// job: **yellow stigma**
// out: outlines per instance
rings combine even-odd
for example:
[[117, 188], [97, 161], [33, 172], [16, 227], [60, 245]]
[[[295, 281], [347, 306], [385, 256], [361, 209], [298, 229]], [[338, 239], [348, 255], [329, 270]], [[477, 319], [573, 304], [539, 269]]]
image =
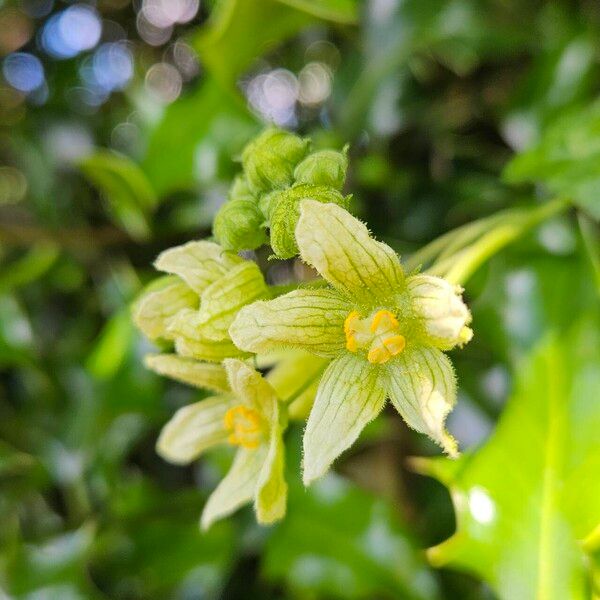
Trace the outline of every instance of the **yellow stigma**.
[[379, 310], [364, 320], [357, 311], [353, 310], [347, 317], [344, 323], [344, 330], [346, 338], [346, 348], [352, 352], [356, 352], [360, 349], [367, 349], [367, 360], [374, 364], [383, 364], [404, 350], [406, 343], [405, 338], [399, 333], [399, 322], [391, 312], [386, 310]]
[[249, 408], [243, 405], [239, 405], [228, 410], [224, 417], [224, 427], [232, 433], [227, 437], [229, 444], [238, 445], [248, 449], [253, 449], [258, 447], [262, 441], [263, 431], [263, 420], [260, 414], [255, 409]]

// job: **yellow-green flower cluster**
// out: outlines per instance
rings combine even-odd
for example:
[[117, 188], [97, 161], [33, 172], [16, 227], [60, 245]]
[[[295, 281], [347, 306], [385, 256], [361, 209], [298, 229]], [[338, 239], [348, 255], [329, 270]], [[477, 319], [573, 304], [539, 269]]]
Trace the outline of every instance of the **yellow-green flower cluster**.
[[290, 258], [297, 254], [294, 231], [298, 216], [298, 205], [302, 199], [309, 198], [325, 203], [334, 203], [347, 208], [350, 198], [341, 193], [345, 181], [347, 166], [347, 151], [322, 150], [310, 153], [310, 141], [290, 133], [273, 128], [265, 131], [249, 144], [242, 153], [243, 174], [237, 177], [230, 191], [228, 200], [216, 215], [213, 230], [215, 237], [224, 248], [235, 251], [255, 249], [269, 241], [268, 230], [272, 249], [278, 258]]
[[[284, 516], [287, 488], [284, 478], [284, 434], [289, 419], [307, 420], [304, 436], [303, 477], [306, 485], [326, 473], [335, 459], [355, 442], [365, 425], [380, 413], [388, 399], [410, 427], [429, 436], [451, 456], [457, 455], [457, 444], [445, 428], [445, 420], [457, 398], [453, 368], [444, 352], [471, 340], [471, 316], [461, 297], [462, 289], [428, 274], [405, 274], [397, 254], [388, 246], [373, 239], [364, 225], [347, 212], [341, 190], [346, 172], [346, 152], [323, 151], [308, 155], [308, 141], [271, 128], [249, 145], [243, 153], [244, 174], [233, 184], [231, 196], [215, 220], [215, 232], [223, 245], [207, 241], [192, 242], [161, 253], [154, 266], [167, 274], [148, 287], [133, 307], [134, 320], [143, 332], [159, 344], [172, 344], [172, 352], [147, 356], [147, 365], [158, 372], [194, 386], [213, 390], [216, 395], [180, 410], [164, 428], [156, 447], [163, 457], [175, 463], [188, 463], [215, 445], [224, 444], [237, 449], [231, 469], [207, 502], [202, 518], [203, 528], [252, 500], [259, 523], [270, 523]], [[244, 240], [265, 243], [265, 226], [270, 228], [270, 243], [277, 257], [297, 255], [320, 274], [322, 286], [301, 287], [277, 297], [266, 283], [258, 265], [231, 252]], [[255, 368], [271, 368], [264, 377]]]

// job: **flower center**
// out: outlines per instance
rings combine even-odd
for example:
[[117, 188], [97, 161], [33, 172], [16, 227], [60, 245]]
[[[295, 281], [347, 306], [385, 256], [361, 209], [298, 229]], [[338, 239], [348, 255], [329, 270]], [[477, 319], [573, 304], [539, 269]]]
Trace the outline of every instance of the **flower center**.
[[224, 420], [224, 424], [226, 429], [231, 432], [227, 439], [230, 444], [242, 446], [248, 449], [253, 449], [258, 447], [262, 441], [264, 426], [264, 422], [259, 412], [254, 409], [240, 405], [230, 409], [225, 413]]
[[356, 352], [360, 349], [368, 349], [367, 356], [368, 361], [375, 364], [384, 364], [394, 356], [402, 352], [406, 344], [405, 338], [399, 333], [399, 324], [395, 316], [387, 310], [380, 310], [363, 319], [357, 310], [353, 310], [347, 317], [344, 323], [344, 330], [346, 337], [346, 348], [352, 352]]

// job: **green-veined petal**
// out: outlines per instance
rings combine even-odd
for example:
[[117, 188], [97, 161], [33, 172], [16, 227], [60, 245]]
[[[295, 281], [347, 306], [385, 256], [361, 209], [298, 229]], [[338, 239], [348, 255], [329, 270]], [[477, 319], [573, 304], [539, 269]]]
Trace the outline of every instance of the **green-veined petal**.
[[178, 464], [186, 464], [197, 458], [205, 450], [215, 445], [226, 442], [228, 434], [224, 422], [225, 412], [235, 404], [235, 399], [230, 395], [223, 395], [205, 399], [180, 409], [163, 428], [157, 442], [157, 451], [162, 457], [170, 462]]
[[241, 309], [229, 330], [230, 335], [236, 345], [241, 349], [254, 352], [269, 352], [285, 347], [302, 349], [324, 356], [333, 356], [340, 352], [345, 346], [343, 323], [351, 308], [345, 300], [332, 289], [300, 289], [269, 301], [259, 301]]
[[304, 436], [303, 480], [306, 485], [326, 473], [332, 462], [357, 439], [363, 428], [379, 414], [385, 404], [385, 391], [378, 383], [378, 369], [359, 356], [347, 353], [332, 361], [323, 376], [307, 424]]
[[247, 354], [241, 351], [229, 340], [216, 341], [207, 339], [191, 338], [179, 335], [175, 340], [175, 346], [176, 352], [182, 356], [193, 358], [200, 361], [219, 362], [226, 358], [231, 357], [247, 356]]
[[435, 348], [415, 347], [406, 351], [391, 361], [382, 380], [392, 403], [409, 426], [414, 429], [427, 435], [438, 444], [451, 456], [456, 456], [458, 452], [456, 441], [444, 428], [446, 417], [456, 403], [456, 383], [453, 368], [447, 356]]
[[287, 493], [287, 484], [284, 477], [285, 463], [285, 450], [279, 425], [275, 423], [271, 436], [268, 453], [259, 477], [255, 500], [255, 508], [258, 522], [262, 524], [270, 524], [284, 517], [286, 511]]
[[132, 317], [137, 327], [150, 339], [164, 338], [169, 339], [168, 328], [174, 318], [182, 309], [197, 309], [199, 302], [199, 297], [182, 281], [178, 278], [173, 276], [164, 276], [151, 283], [135, 302], [132, 307]]
[[246, 261], [230, 269], [225, 275], [224, 275], [204, 290], [201, 296], [201, 302], [198, 317], [199, 330], [203, 336], [212, 339], [220, 340], [228, 337], [228, 329], [240, 308], [256, 300], [269, 297], [269, 291], [257, 263]]
[[229, 391], [229, 386], [225, 369], [219, 364], [213, 363], [201, 362], [191, 358], [182, 357], [176, 354], [156, 354], [145, 356], [145, 362], [146, 366], [161, 375], [169, 377], [181, 382], [200, 388], [209, 389], [216, 392], [225, 392]]
[[236, 359], [226, 359], [223, 363], [226, 370], [230, 387], [235, 396], [249, 406], [259, 411], [260, 414], [266, 418], [270, 426], [278, 423], [278, 400], [275, 391], [269, 383], [265, 380], [261, 374], [244, 362]]
[[213, 362], [219, 362], [225, 358], [239, 356], [244, 354], [229, 339], [217, 340], [211, 340], [201, 335], [197, 311], [183, 309], [170, 322], [168, 330], [170, 338], [175, 340], [175, 346], [177, 353], [183, 356]]
[[341, 207], [334, 204], [323, 204], [310, 200], [302, 200], [300, 207], [301, 215], [296, 228], [296, 238], [302, 259], [311, 265], [338, 290], [357, 302], [374, 306], [379, 305], [401, 288], [404, 280], [403, 272], [398, 256], [389, 246], [373, 239], [370, 235], [366, 226]]
[[208, 529], [213, 522], [229, 515], [255, 497], [258, 483], [268, 450], [267, 445], [263, 445], [251, 450], [242, 448], [238, 450], [231, 468], [207, 501], [201, 519], [201, 525], [204, 530]]
[[158, 270], [178, 276], [186, 282], [194, 291], [200, 295], [206, 287], [223, 275], [230, 269], [244, 260], [231, 252], [225, 251], [222, 247], [215, 243], [202, 240], [203, 241], [194, 241], [167, 250], [161, 253], [155, 262], [155, 266]]

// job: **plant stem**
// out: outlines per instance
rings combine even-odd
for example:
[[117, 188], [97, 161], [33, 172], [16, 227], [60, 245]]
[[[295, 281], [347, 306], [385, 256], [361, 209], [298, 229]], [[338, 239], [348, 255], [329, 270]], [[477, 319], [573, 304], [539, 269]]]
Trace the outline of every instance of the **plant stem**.
[[449, 282], [463, 285], [483, 263], [507, 245], [541, 222], [561, 212], [570, 206], [570, 201], [562, 199], [557, 199], [530, 211], [514, 220], [514, 213], [510, 215], [509, 222], [497, 226], [467, 248], [444, 276]]

